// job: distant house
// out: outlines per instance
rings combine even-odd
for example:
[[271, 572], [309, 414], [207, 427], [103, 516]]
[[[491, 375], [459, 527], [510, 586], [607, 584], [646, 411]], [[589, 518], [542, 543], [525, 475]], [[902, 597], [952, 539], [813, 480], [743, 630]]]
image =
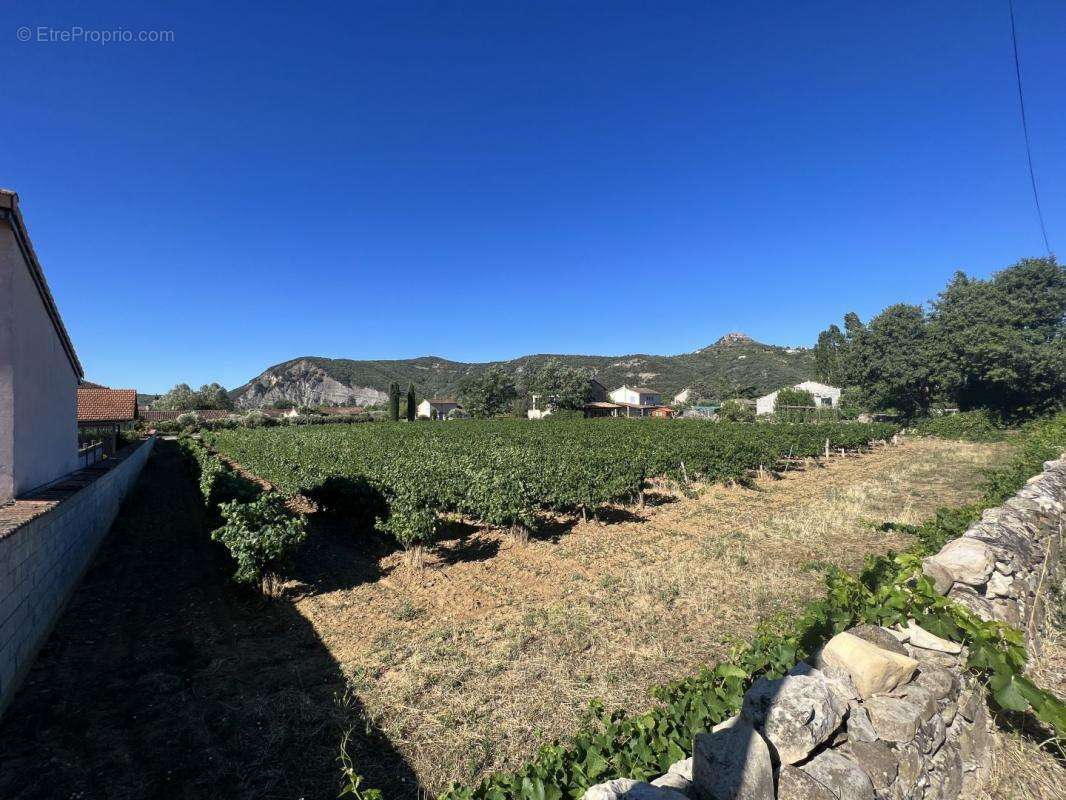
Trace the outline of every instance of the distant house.
[[449, 413], [456, 409], [460, 409], [461, 405], [455, 399], [441, 398], [435, 399], [424, 399], [417, 407], [417, 418], [425, 418], [446, 419]]
[[609, 393], [610, 402], [619, 406], [618, 412], [609, 416], [639, 417], [652, 416], [673, 416], [660, 411], [656, 413], [657, 409], [664, 408], [661, 393], [654, 390], [642, 387], [631, 387], [624, 385]]
[[651, 389], [640, 387], [631, 387], [624, 385], [609, 393], [610, 401], [618, 404], [638, 406], [658, 406], [662, 404], [662, 398], [660, 393]]
[[31, 243], [15, 192], [0, 189], [0, 505], [20, 494], [52, 482], [78, 468], [76, 396], [78, 382], [85, 376]]
[[112, 455], [116, 450], [119, 431], [125, 428], [129, 428], [138, 417], [138, 412], [135, 389], [112, 389], [94, 384], [79, 386], [77, 390], [77, 419], [79, 444], [88, 444], [99, 441], [103, 443], [103, 451], [105, 455]]
[[[813, 381], [806, 381], [795, 385], [791, 388], [808, 391], [813, 397], [817, 408], [836, 408], [839, 404], [842, 389]], [[780, 390], [757, 398], [756, 403], [756, 415], [766, 415], [774, 413], [777, 396]]]
[[669, 419], [673, 417], [673, 410], [667, 406], [659, 406], [652, 409], [649, 414], [653, 417]]

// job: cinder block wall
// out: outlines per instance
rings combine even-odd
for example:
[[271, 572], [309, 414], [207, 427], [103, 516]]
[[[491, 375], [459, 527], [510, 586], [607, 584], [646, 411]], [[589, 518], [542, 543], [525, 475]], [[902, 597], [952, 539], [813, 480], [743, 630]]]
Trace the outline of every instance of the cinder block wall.
[[108, 471], [46, 512], [13, 529], [0, 538], [0, 714], [6, 708], [110, 527], [122, 502], [138, 477], [154, 443], [150, 438]]

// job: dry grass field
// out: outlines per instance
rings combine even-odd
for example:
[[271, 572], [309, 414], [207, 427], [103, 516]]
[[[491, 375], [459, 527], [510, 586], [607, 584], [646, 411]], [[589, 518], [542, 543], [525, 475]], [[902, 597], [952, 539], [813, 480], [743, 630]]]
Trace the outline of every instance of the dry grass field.
[[[792, 610], [819, 593], [824, 564], [856, 569], [866, 555], [907, 545], [907, 536], [874, 530], [884, 520], [917, 524], [941, 505], [964, 503], [979, 496], [980, 470], [1004, 457], [1008, 446], [922, 439], [761, 480], [753, 488], [710, 486], [682, 495], [663, 486], [645, 509], [618, 509], [606, 523], [561, 521], [523, 545], [500, 533], [459, 522], [419, 571], [406, 566], [402, 555], [381, 541], [351, 536], [336, 523], [318, 522], [290, 596], [342, 670], [369, 720], [405, 759], [425, 789], [437, 792], [451, 780], [470, 781], [487, 771], [516, 766], [534, 755], [540, 742], [575, 730], [590, 699], [602, 698], [609, 707], [646, 708], [649, 688], [725, 657], [733, 645], [746, 639], [760, 620]], [[373, 764], [362, 770], [373, 780]]]

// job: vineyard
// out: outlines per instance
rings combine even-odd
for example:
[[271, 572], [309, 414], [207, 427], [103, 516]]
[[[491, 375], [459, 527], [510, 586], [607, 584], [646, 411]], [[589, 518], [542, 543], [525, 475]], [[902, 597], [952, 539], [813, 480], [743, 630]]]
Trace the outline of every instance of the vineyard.
[[649, 479], [664, 477], [685, 483], [743, 481], [760, 467], [772, 468], [786, 459], [820, 456], [826, 448], [855, 450], [892, 435], [893, 427], [882, 424], [839, 423], [760, 425], [679, 421], [576, 420], [537, 424], [516, 420], [491, 420], [429, 425], [389, 424], [219, 431], [206, 435], [211, 446], [289, 494], [302, 493], [325, 507], [333, 506], [380, 523], [405, 546], [430, 539], [442, 513], [456, 513], [492, 525], [533, 527], [542, 513], [593, 513], [606, 504], [632, 501], [641, 497]]

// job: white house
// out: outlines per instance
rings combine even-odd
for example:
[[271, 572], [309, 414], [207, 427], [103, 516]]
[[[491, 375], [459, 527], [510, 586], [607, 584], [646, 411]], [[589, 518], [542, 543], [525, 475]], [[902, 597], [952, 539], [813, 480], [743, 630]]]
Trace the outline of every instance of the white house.
[[[842, 389], [813, 381], [806, 381], [795, 385], [791, 388], [808, 391], [813, 397], [817, 408], [836, 408], [839, 404]], [[756, 415], [766, 415], [774, 413], [776, 400], [780, 390], [757, 398], [756, 403]]]
[[17, 193], [0, 189], [0, 503], [73, 472], [78, 468], [77, 385], [84, 374], [32, 246], [19, 206]]
[[609, 397], [611, 402], [623, 405], [640, 406], [661, 406], [661, 393], [647, 388], [623, 386], [610, 392]]
[[422, 418], [427, 418], [446, 419], [450, 411], [462, 407], [456, 400], [439, 398], [437, 399], [424, 399], [417, 407], [417, 417]]

